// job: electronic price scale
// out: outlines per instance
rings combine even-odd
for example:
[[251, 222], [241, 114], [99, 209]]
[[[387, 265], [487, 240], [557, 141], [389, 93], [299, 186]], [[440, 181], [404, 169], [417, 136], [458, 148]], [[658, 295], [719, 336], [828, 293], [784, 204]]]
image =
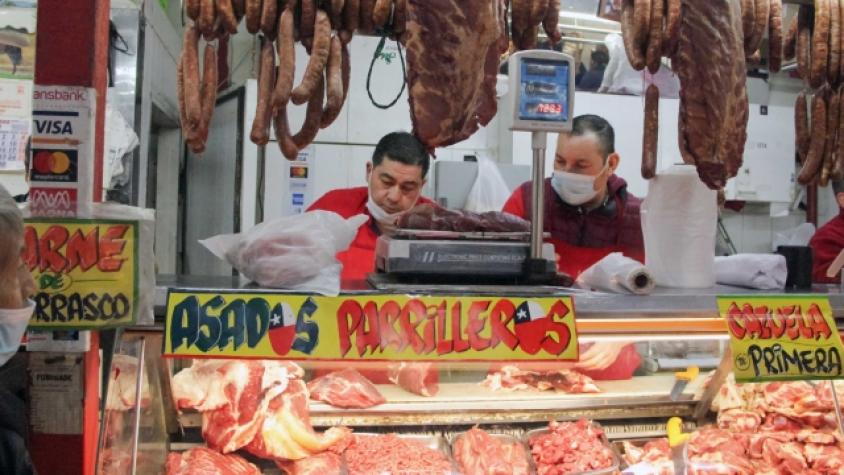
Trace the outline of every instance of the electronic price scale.
[[573, 57], [558, 52], [541, 50], [531, 50], [514, 53], [508, 58], [510, 104], [512, 113], [510, 130], [531, 132], [533, 156], [532, 180], [533, 186], [531, 228], [530, 233], [460, 233], [454, 232], [399, 229], [389, 236], [381, 236], [376, 243], [376, 273], [370, 276], [370, 283], [377, 285], [392, 281], [489, 283], [540, 284], [553, 282], [556, 278], [556, 262], [553, 245], [543, 243], [545, 153], [548, 132], [557, 133], [571, 130], [575, 78]]

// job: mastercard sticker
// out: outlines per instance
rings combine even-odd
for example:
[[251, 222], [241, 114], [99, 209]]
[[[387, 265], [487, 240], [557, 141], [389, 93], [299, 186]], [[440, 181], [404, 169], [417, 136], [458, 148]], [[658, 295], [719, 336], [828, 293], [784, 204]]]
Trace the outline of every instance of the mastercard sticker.
[[77, 182], [77, 150], [63, 150], [35, 149], [32, 154], [31, 173], [30, 179], [34, 182]]

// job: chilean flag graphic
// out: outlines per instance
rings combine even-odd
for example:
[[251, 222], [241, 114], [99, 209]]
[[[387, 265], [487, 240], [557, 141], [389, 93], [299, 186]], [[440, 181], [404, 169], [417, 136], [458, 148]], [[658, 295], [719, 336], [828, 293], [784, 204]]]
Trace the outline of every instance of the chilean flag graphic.
[[534, 301], [525, 301], [516, 308], [514, 317], [515, 323], [514, 331], [522, 349], [529, 354], [533, 355], [539, 352], [542, 343], [546, 335], [547, 325], [547, 316], [545, 311], [540, 304]]
[[275, 306], [270, 316], [269, 336], [274, 352], [280, 356], [285, 356], [290, 350], [296, 334], [296, 317], [292, 309], [288, 303], [280, 303]]

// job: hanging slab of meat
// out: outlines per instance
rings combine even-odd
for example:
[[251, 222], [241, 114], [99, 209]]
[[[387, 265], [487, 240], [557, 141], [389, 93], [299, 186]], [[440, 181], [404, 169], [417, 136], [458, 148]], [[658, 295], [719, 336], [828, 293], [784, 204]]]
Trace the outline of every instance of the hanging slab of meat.
[[702, 181], [712, 189], [722, 189], [728, 178], [734, 177], [741, 165], [746, 138], [748, 107], [740, 11], [730, 0], [685, 0], [683, 4], [683, 11], [679, 33], [678, 51], [672, 59], [681, 84], [679, 125], [681, 153], [692, 158]]
[[507, 213], [497, 212], [476, 213], [462, 210], [451, 210], [432, 204], [421, 204], [402, 214], [397, 223], [399, 228], [408, 229], [465, 232], [530, 232], [530, 222]]
[[167, 475], [261, 475], [260, 469], [237, 455], [224, 455], [204, 447], [197, 447], [184, 452], [173, 452], [168, 454], [165, 469]]
[[420, 362], [401, 362], [388, 365], [388, 376], [390, 381], [407, 391], [421, 396], [432, 397], [436, 395], [438, 391], [439, 373], [432, 363]]
[[650, 466], [650, 473], [654, 475], [674, 475], [674, 465], [668, 440], [664, 438], [649, 441], [643, 446], [638, 446], [631, 442], [627, 441], [623, 441], [624, 453], [623, 458], [628, 465], [646, 464]]
[[368, 408], [381, 404], [386, 401], [374, 385], [359, 372], [350, 368], [316, 378], [307, 384], [311, 399], [322, 401], [333, 406], [343, 408]]
[[538, 474], [558, 474], [579, 473], [608, 468], [612, 467], [616, 462], [612, 449], [607, 446], [602, 439], [603, 431], [584, 418], [574, 422], [559, 422], [553, 421], [549, 423], [549, 432], [532, 437], [528, 441]]
[[523, 370], [513, 365], [507, 365], [498, 370], [492, 370], [481, 384], [493, 390], [536, 390], [541, 391], [552, 390], [571, 394], [590, 393], [600, 393], [600, 389], [591, 378], [574, 370], [564, 369], [544, 371], [531, 371]]
[[399, 437], [395, 433], [375, 436], [355, 436], [353, 441], [344, 454], [347, 468], [349, 475], [393, 474], [406, 474], [443, 475], [452, 473], [452, 466], [445, 454], [437, 450], [429, 448], [422, 442]]
[[530, 473], [527, 453], [524, 447], [520, 442], [514, 441], [508, 442], [493, 436], [481, 429], [475, 427], [458, 437], [453, 444], [453, 454], [461, 470], [464, 475], [526, 475]]
[[290, 475], [339, 475], [343, 473], [342, 468], [342, 461], [340, 455], [332, 452], [325, 452], [320, 454], [315, 455], [293, 462], [278, 462], [277, 464], [283, 473]]
[[430, 151], [464, 140], [490, 121], [497, 111], [495, 88], [499, 59], [498, 41], [501, 34], [496, 2], [488, 0], [407, 0], [407, 80], [413, 132]]

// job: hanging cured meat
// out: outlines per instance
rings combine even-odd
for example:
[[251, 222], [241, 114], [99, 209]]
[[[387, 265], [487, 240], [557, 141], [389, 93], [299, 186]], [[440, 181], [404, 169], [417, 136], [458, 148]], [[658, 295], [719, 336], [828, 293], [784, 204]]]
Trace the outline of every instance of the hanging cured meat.
[[746, 87], [746, 70], [742, 38], [740, 11], [728, 0], [685, 0], [679, 33], [678, 49], [673, 61], [681, 84], [680, 99], [680, 138], [681, 153], [692, 160], [702, 181], [712, 189], [722, 189], [728, 178], [735, 176], [742, 163], [748, 116], [748, 103]]
[[414, 134], [430, 150], [460, 142], [488, 123], [497, 111], [495, 89], [499, 60], [498, 40], [501, 35], [497, 3], [485, 0], [408, 0], [408, 19], [406, 35], [409, 97]]

